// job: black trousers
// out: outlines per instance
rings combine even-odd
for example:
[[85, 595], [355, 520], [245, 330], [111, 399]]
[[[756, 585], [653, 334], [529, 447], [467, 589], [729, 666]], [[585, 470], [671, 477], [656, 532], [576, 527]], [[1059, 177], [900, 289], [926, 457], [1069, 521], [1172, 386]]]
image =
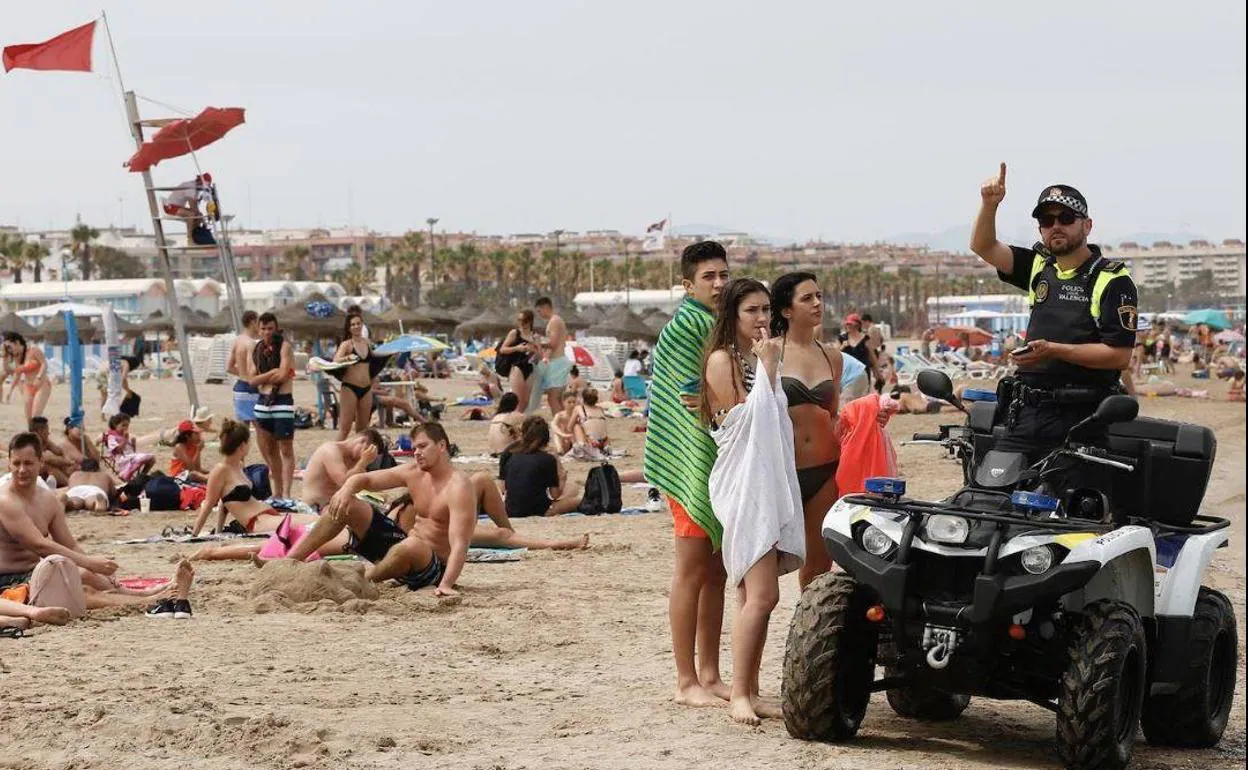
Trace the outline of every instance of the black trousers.
[[[1005, 438], [993, 448], [1002, 451], [1017, 452], [1025, 454], [1030, 462], [1036, 462], [1064, 443], [1071, 428], [1094, 413], [1098, 403], [1075, 404], [1046, 404], [1035, 406], [1023, 405], [1019, 407], [1016, 420], [1009, 428]], [[1093, 436], [1081, 436], [1083, 440]]]

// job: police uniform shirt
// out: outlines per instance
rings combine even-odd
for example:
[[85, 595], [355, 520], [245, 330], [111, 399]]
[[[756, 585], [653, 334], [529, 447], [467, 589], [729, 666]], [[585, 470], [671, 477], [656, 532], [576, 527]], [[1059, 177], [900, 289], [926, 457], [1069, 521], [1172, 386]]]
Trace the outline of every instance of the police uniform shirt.
[[[1000, 279], [1028, 292], [1031, 310], [1026, 338], [1073, 344], [1101, 343], [1118, 348], [1132, 348], [1135, 342], [1138, 313], [1137, 289], [1123, 262], [1107, 260], [1097, 245], [1088, 245], [1092, 256], [1078, 267], [1069, 271], [1059, 269], [1055, 259], [1034, 249], [1012, 246], [1013, 268], [1008, 274], [997, 271]], [[1118, 370], [1092, 369], [1053, 358], [1019, 371], [1020, 378], [1036, 387], [1112, 387], [1120, 381]]]

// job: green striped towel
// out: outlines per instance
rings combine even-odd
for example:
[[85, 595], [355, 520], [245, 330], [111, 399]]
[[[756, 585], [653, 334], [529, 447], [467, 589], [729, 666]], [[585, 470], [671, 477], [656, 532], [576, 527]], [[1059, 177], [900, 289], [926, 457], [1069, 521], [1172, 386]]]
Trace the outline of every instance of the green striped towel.
[[653, 354], [651, 389], [643, 466], [646, 480], [685, 508], [691, 519], [707, 533], [716, 549], [720, 546], [722, 527], [714, 515], [710, 503], [708, 480], [717, 455], [716, 445], [698, 419], [686, 409], [680, 398], [682, 389], [687, 383], [700, 381], [704, 348], [713, 328], [714, 317], [710, 309], [690, 297], [686, 297], [661, 332]]

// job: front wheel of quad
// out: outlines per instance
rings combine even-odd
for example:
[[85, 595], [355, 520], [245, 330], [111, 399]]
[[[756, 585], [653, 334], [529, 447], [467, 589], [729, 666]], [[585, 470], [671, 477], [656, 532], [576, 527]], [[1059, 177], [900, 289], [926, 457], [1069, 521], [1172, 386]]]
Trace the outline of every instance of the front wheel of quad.
[[1122, 770], [1130, 762], [1147, 682], [1147, 650], [1143, 622], [1130, 604], [1112, 600], [1100, 600], [1085, 606], [1072, 631], [1069, 642], [1069, 659], [1060, 684], [1057, 714], [1057, 743], [1060, 756], [1070, 770]]
[[[1216, 590], [1201, 587], [1196, 601], [1188, 644], [1180, 651], [1189, 662], [1176, 692], [1146, 697], [1142, 721], [1144, 735], [1150, 744], [1181, 747], [1204, 748], [1216, 745], [1225, 730], [1233, 701], [1238, 655], [1237, 626], [1233, 608], [1226, 596]], [[1168, 650], [1158, 650], [1157, 654], [1174, 654]]]
[[[899, 716], [924, 721], [948, 721], [958, 718], [970, 704], [971, 696], [963, 694], [949, 693], [929, 687], [914, 685], [889, 689], [886, 694], [889, 704]], [[892, 672], [886, 672], [887, 677]]]
[[869, 591], [847, 576], [829, 573], [816, 578], [803, 592], [795, 609], [789, 630], [783, 668], [782, 707], [786, 728], [791, 736], [804, 740], [843, 741], [855, 735], [865, 715], [873, 682], [878, 633], [864, 616], [872, 600]]

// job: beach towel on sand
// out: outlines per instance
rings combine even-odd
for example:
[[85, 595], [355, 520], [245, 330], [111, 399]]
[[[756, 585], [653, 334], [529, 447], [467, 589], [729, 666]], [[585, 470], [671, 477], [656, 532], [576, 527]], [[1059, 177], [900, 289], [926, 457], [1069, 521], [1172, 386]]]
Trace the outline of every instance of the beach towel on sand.
[[870, 394], [844, 404], [839, 417], [841, 440], [841, 458], [836, 477], [838, 493], [842, 495], [865, 492], [865, 479], [878, 476], [896, 476], [898, 471], [895, 450], [884, 428], [878, 424], [877, 417], [882, 407], [896, 404], [886, 397]]
[[796, 471], [792, 424], [787, 411], [787, 399], [772, 377], [760, 372], [745, 402], [733, 407], [718, 428], [710, 433], [718, 447], [718, 455], [710, 475], [709, 486], [713, 510], [723, 529], [723, 560], [730, 586], [738, 586], [750, 568], [773, 548], [778, 550], [780, 575], [797, 569], [805, 559], [804, 517]]

